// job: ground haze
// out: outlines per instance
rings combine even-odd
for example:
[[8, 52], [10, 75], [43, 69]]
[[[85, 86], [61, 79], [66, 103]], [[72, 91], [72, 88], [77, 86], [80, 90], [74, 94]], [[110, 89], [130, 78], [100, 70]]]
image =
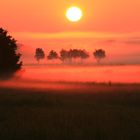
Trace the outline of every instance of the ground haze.
[[0, 81], [0, 140], [32, 140], [42, 140], [46, 139], [53, 140], [93, 140], [139, 140], [140, 138], [140, 93], [139, 74], [140, 66], [74, 66], [26, 66], [24, 72], [17, 77], [8, 81]]

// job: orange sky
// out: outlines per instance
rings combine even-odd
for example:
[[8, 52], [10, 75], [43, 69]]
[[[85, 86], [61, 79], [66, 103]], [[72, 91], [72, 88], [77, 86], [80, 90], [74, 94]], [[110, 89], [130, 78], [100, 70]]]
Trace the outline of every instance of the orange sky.
[[[71, 0], [17, 0], [1, 0], [0, 9], [0, 20], [1, 18], [0, 24], [5, 27], [11, 31], [16, 32], [55, 32], [60, 31], [58, 32], [70, 31], [74, 30], [79, 31], [114, 32], [116, 31], [123, 32], [140, 32], [140, 0], [132, 0], [134, 1], [126, 0]], [[80, 6], [83, 10], [84, 14], [82, 21], [74, 25], [68, 22], [65, 17], [65, 10], [72, 5], [76, 5]]]
[[[140, 52], [139, 45], [140, 47], [140, 0], [132, 0], [134, 1], [128, 0], [5, 0], [1, 0], [0, 5], [0, 26], [5, 28], [13, 34], [15, 38], [23, 44], [36, 47], [48, 47], [45, 45], [50, 45], [51, 48], [55, 43], [49, 40], [52, 39], [63, 39], [68, 38], [66, 39], [77, 38], [91, 38], [95, 39], [100, 38], [105, 41], [112, 39], [121, 43], [118, 45], [120, 48], [126, 46], [127, 42], [129, 44], [129, 48], [128, 52], [130, 53], [132, 48], [132, 52], [136, 53]], [[80, 22], [76, 23], [70, 23], [65, 17], [65, 12], [68, 7], [74, 5], [76, 5], [82, 8], [84, 14], [83, 18]], [[97, 46], [97, 42], [94, 44], [92, 40], [91, 42], [87, 44], [85, 42], [85, 46], [91, 50], [91, 44]], [[56, 45], [55, 46], [59, 46], [60, 45], [64, 46], [66, 41], [63, 40]], [[136, 46], [136, 48], [131, 47], [130, 48], [130, 44]], [[123, 42], [126, 42], [120, 47], [119, 45]], [[115, 44], [111, 44], [111, 47], [117, 45]], [[111, 49], [110, 53], [114, 51]], [[98, 44], [101, 46], [101, 43]]]

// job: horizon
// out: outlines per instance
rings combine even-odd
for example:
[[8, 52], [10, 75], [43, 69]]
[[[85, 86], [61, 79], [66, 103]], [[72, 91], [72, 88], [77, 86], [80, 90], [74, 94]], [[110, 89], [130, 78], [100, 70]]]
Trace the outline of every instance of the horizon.
[[104, 140], [140, 140], [140, 0], [48, 0], [1, 0], [0, 5], [0, 98], [0, 140], [5, 140], [9, 139], [18, 140], [40, 140], [44, 139], [49, 140]]
[[[44, 0], [40, 1], [26, 0], [21, 0], [20, 2], [17, 0], [13, 0], [10, 2], [7, 0], [1, 2], [0, 14], [1, 22], [1, 26], [9, 31], [10, 35], [11, 35], [22, 45], [21, 49], [23, 54], [23, 60], [27, 63], [34, 62], [33, 57], [35, 52], [35, 48], [41, 47], [45, 50], [48, 51], [52, 49], [58, 51], [62, 49], [70, 49], [70, 47], [75, 48], [83, 48], [90, 52], [95, 50], [101, 48], [105, 49], [109, 57], [107, 61], [111, 60], [111, 63], [123, 63], [130, 64], [134, 63], [140, 64], [140, 21], [138, 16], [140, 12], [140, 7], [139, 9], [140, 1], [138, 0], [133, 0], [133, 2], [117, 0], [113, 1], [109, 0], [105, 1], [99, 0], [91, 1], [93, 0], [85, 1], [80, 0], [70, 1], [61, 0], [56, 4], [56, 0], [48, 1]], [[77, 22], [73, 23], [67, 20], [65, 15], [67, 9], [72, 6], [77, 6], [82, 9], [83, 14], [82, 18]], [[7, 12], [7, 8], [9, 12]]]

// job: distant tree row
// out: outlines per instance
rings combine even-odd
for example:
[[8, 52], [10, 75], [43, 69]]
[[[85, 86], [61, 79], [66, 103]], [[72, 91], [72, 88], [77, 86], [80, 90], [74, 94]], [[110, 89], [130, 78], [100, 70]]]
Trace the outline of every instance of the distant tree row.
[[79, 58], [80, 60], [81, 58], [81, 61], [85, 59], [89, 58], [89, 55], [87, 51], [79, 49], [71, 49], [67, 51], [67, 50], [62, 49], [60, 52], [60, 58], [59, 58], [63, 63], [67, 62], [65, 63], [70, 63], [74, 60]]
[[[59, 52], [61, 53], [59, 55], [56, 51], [52, 50], [51, 50], [47, 56], [46, 56], [48, 60], [55, 60], [59, 59], [60, 60], [64, 63], [71, 63], [76, 59], [80, 59], [82, 63], [83, 61], [84, 60], [90, 57], [88, 52], [85, 50], [77, 49], [73, 49], [67, 50], [63, 49]], [[105, 51], [101, 49], [98, 49], [94, 51], [93, 54], [94, 57], [99, 64], [101, 60], [102, 59], [106, 57], [106, 53]], [[41, 48], [36, 48], [35, 54], [35, 58], [38, 62], [38, 64], [41, 59], [45, 59], [45, 53], [43, 49]]]
[[[8, 33], [5, 29], [1, 28], [0, 29], [0, 79], [3, 79], [8, 78], [14, 75], [14, 73], [21, 69], [22, 67], [22, 61], [20, 60], [21, 56], [21, 55], [18, 51], [19, 46], [16, 40], [11, 36]], [[72, 49], [68, 50], [62, 49], [59, 54], [56, 51], [52, 50], [51, 50], [47, 56], [45, 56], [45, 53], [43, 49], [41, 48], [36, 48], [35, 55], [35, 57], [38, 62], [38, 64], [40, 60], [45, 58], [46, 57], [47, 57], [48, 60], [60, 60], [64, 63], [71, 63], [77, 59], [82, 61], [88, 58], [89, 58], [89, 54], [86, 50], [78, 49]], [[100, 49], [93, 51], [93, 55], [99, 64], [100, 60], [106, 57], [106, 53], [104, 50]]]

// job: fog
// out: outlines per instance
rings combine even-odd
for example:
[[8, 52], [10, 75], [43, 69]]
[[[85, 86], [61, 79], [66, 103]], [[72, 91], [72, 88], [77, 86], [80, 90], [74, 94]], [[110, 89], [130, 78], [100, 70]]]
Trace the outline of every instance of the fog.
[[140, 83], [140, 65], [135, 65], [105, 66], [74, 66], [56, 65], [58, 66], [52, 65], [36, 65], [32, 66], [24, 66], [21, 72], [18, 72], [15, 77], [10, 80], [6, 81], [1, 81], [0, 83], [0, 87], [8, 87], [29, 88], [48, 88], [59, 89], [75, 87], [80, 88], [80, 86], [78, 86], [78, 83], [110, 83], [108, 82], [115, 83]]
[[60, 81], [73, 82], [106, 82], [110, 81], [115, 82], [125, 83], [130, 82], [128, 83], [140, 82], [140, 66], [27, 66], [25, 67], [25, 71], [20, 78], [28, 80], [27, 79], [35, 81], [51, 81], [56, 82]]

